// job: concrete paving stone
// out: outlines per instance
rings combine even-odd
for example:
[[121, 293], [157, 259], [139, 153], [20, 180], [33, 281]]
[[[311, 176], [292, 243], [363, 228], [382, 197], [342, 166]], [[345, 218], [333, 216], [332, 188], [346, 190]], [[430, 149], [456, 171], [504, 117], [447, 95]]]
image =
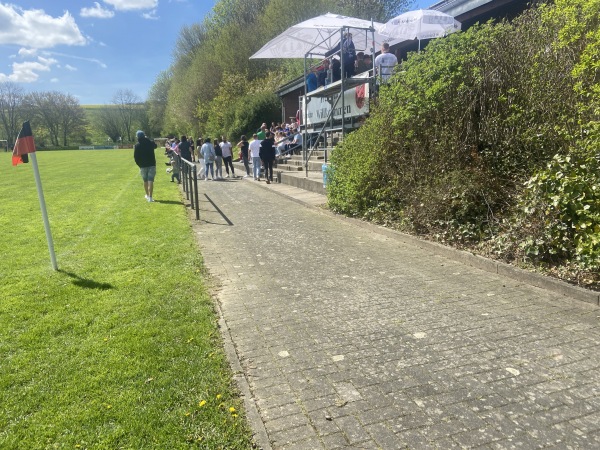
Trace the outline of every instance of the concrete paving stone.
[[[194, 226], [205, 263], [217, 287], [216, 296], [258, 409], [263, 412], [264, 427], [275, 448], [318, 442], [325, 448], [352, 448], [345, 438], [335, 444], [336, 428], [330, 429], [331, 443], [319, 439], [312, 424], [323, 411], [335, 422], [356, 422], [367, 427], [385, 425], [397, 436], [395, 448], [443, 448], [454, 443], [470, 447], [495, 448], [517, 444], [524, 448], [552, 442], [557, 433], [574, 447], [596, 442], [596, 430], [591, 432], [595, 439], [585, 441], [576, 425], [592, 430], [593, 419], [600, 410], [600, 396], [593, 386], [600, 363], [600, 314], [595, 306], [458, 263], [436, 253], [433, 246], [367, 225], [308, 208], [255, 185], [240, 180], [201, 186], [221, 212], [208, 202], [203, 203], [202, 220]], [[305, 417], [305, 423], [289, 422], [290, 428], [274, 431], [269, 425], [278, 418]], [[364, 428], [364, 440], [357, 436], [355, 445], [383, 446]], [[430, 426], [431, 440], [418, 431]], [[530, 428], [540, 431], [537, 436], [520, 431]], [[234, 225], [224, 228], [223, 213]], [[448, 430], [444, 419], [453, 421], [453, 430]], [[464, 427], [467, 432], [443, 436]], [[487, 439], [472, 435], [480, 429]]]
[[304, 415], [304, 412], [301, 407], [298, 403], [290, 403], [288, 404], [271, 408], [261, 408], [261, 416], [265, 422], [284, 418], [295, 415], [296, 416]]
[[411, 410], [410, 414], [406, 414], [396, 418], [393, 418], [387, 421], [388, 426], [392, 429], [393, 432], [398, 433], [409, 430], [424, 428], [435, 423], [434, 419], [428, 414], [415, 406]]
[[[579, 399], [583, 399], [588, 400], [597, 407], [600, 406], [600, 387], [594, 382], [590, 382], [588, 383], [582, 384], [576, 387], [571, 388], [566, 391], [566, 393], [570, 394]], [[593, 380], [588, 378], [586, 376], [586, 380]]]
[[340, 433], [341, 431], [336, 422], [329, 414], [326, 409], [313, 411], [308, 413], [310, 419], [310, 423], [320, 437]]
[[369, 425], [365, 426], [364, 428], [371, 437], [378, 447], [382, 449], [391, 449], [398, 448], [398, 440], [396, 434], [392, 432], [390, 428], [386, 426], [384, 422], [380, 423], [376, 423]]
[[348, 449], [349, 444], [345, 436], [341, 431], [337, 433], [331, 434], [321, 437], [321, 440], [326, 448], [332, 450], [341, 448]]
[[327, 448], [317, 439], [309, 439], [303, 441], [292, 443], [288, 445], [284, 445], [281, 450], [315, 450]]
[[308, 399], [303, 399], [302, 404], [306, 411], [310, 412], [315, 411], [324, 410], [325, 408], [329, 408], [334, 407], [339, 400], [337, 395], [327, 395], [327, 396]]
[[600, 432], [596, 431], [584, 432], [569, 422], [557, 424], [553, 427], [564, 436], [564, 447], [568, 448], [585, 449], [600, 448]]
[[410, 430], [406, 430], [396, 433], [398, 446], [394, 448], [403, 449], [417, 449], [428, 450], [439, 449], [435, 443], [430, 442], [428, 438], [417, 429], [412, 429]]
[[265, 424], [269, 430], [275, 431], [279, 431], [286, 430], [292, 428], [296, 428], [309, 422], [308, 417], [301, 411], [299, 411], [294, 414], [283, 417], [278, 417], [271, 420], [264, 420]]
[[418, 430], [426, 436], [429, 441], [436, 442], [443, 438], [445, 438], [459, 433], [468, 431], [458, 419], [452, 419], [443, 417], [441, 421], [420, 429]]
[[587, 434], [594, 432], [600, 431], [600, 413], [596, 412], [588, 415], [571, 420], [569, 422], [572, 426], [584, 433]]
[[267, 396], [261, 391], [257, 392], [254, 392], [254, 395], [260, 394], [260, 398], [255, 401], [259, 409], [266, 409], [281, 406], [288, 404], [292, 404], [296, 402], [296, 397], [291, 392], [280, 395], [271, 396]]
[[484, 414], [477, 414], [471, 410], [471, 405], [467, 402], [463, 403], [457, 403], [445, 406], [441, 408], [443, 416], [460, 421], [467, 430], [485, 428], [490, 425]]
[[269, 435], [274, 449], [282, 449], [292, 444], [303, 442], [310, 440], [319, 440], [315, 432], [311, 426], [307, 425], [303, 425], [292, 428], [288, 428], [279, 431], [271, 430], [267, 424], [265, 425], [269, 431]]
[[489, 428], [481, 429], [464, 431], [453, 435], [452, 439], [462, 446], [469, 448], [475, 448], [479, 446], [492, 444], [494, 442], [503, 439], [504, 437], [501, 433]]
[[342, 416], [344, 417], [335, 418], [334, 420], [336, 424], [344, 434], [351, 445], [355, 445], [361, 442], [370, 440], [370, 436], [357, 419], [353, 416]]
[[[265, 398], [267, 398], [284, 394], [288, 393], [292, 390], [287, 384], [283, 383], [280, 376], [276, 377], [252, 377], [251, 384], [254, 389], [258, 389], [267, 394]], [[247, 371], [250, 373], [250, 370]]]

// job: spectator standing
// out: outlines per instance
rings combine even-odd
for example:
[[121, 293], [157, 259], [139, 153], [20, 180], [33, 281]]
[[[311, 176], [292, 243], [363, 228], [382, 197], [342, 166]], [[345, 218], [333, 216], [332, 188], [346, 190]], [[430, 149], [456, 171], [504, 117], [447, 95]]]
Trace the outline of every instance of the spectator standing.
[[203, 158], [205, 166], [205, 180], [209, 182], [208, 174], [210, 169], [211, 176], [213, 180], [215, 180], [214, 171], [214, 162], [216, 157], [214, 148], [210, 141], [210, 138], [207, 137], [203, 145], [202, 145], [200, 153]]
[[262, 161], [264, 166], [265, 176], [267, 184], [270, 184], [273, 180], [273, 166], [275, 158], [276, 152], [272, 133], [268, 132], [266, 135], [266, 139], [263, 140], [260, 145], [259, 156]]
[[388, 43], [383, 43], [381, 48], [381, 52], [375, 59], [375, 68], [377, 73], [381, 78], [382, 82], [387, 82], [391, 76], [393, 72], [395, 65], [399, 62], [394, 54], [390, 52], [390, 48]]
[[145, 193], [145, 197], [148, 202], [153, 202], [153, 185], [156, 174], [156, 160], [154, 150], [157, 148], [157, 144], [146, 137], [144, 132], [140, 130], [137, 130], [136, 135], [138, 141], [134, 147], [134, 161], [140, 170], [140, 174], [143, 180]]
[[215, 177], [218, 181], [223, 179], [222, 172], [222, 165], [223, 161], [222, 154], [222, 150], [217, 139], [214, 139], [213, 144], [214, 149], [215, 153]]
[[226, 136], [222, 136], [220, 145], [221, 147], [225, 169], [227, 174], [227, 178], [230, 177], [229, 173], [229, 169], [231, 169], [231, 177], [235, 178], [235, 174], [234, 169], [232, 162], [233, 155], [232, 150], [232, 143], [228, 142]]
[[318, 86], [318, 80], [315, 67], [310, 67], [310, 71], [306, 77], [306, 86], [307, 92], [310, 92], [316, 90]]
[[174, 182], [174, 179], [177, 179], [179, 185], [181, 183], [180, 174], [180, 169], [179, 162], [177, 157], [173, 152], [172, 155], [170, 159], [171, 171], [171, 182]]
[[171, 147], [172, 151], [178, 155], [180, 155], [179, 144], [180, 143], [179, 139], [176, 139], [172, 142]]
[[[351, 33], [346, 32], [341, 42], [336, 46], [324, 54], [328, 57], [338, 52], [343, 53], [344, 74], [346, 78], [354, 76], [355, 70], [355, 64], [357, 56]], [[333, 73], [334, 81], [338, 81], [334, 78], [336, 77], [335, 73], [336, 67], [332, 67]]]
[[266, 138], [266, 134], [267, 128], [265, 123], [264, 122], [257, 134], [259, 140], [261, 140], [261, 141]]
[[258, 139], [258, 135], [254, 133], [253, 137], [253, 141], [249, 145], [250, 155], [252, 159], [253, 169], [253, 177], [255, 181], [260, 181], [260, 176], [261, 162], [260, 158], [261, 140]]
[[186, 136], [184, 134], [181, 138], [179, 145], [179, 152], [180, 156], [190, 162], [192, 157], [190, 149], [190, 144]]
[[334, 82], [339, 81], [341, 78], [341, 65], [340, 60], [336, 58], [332, 58], [331, 65], [332, 80], [330, 81]]
[[363, 55], [363, 57], [357, 60], [356, 71], [357, 74], [360, 74], [370, 70], [373, 68], [372, 64], [372, 60], [370, 55]]
[[189, 137], [188, 140], [190, 146], [191, 160], [193, 162], [197, 161], [196, 160], [196, 154], [195, 150], [194, 141], [192, 137]]
[[238, 149], [239, 147], [245, 169], [246, 170], [246, 174], [243, 178], [249, 177], [250, 173], [249, 162], [249, 144], [245, 135], [242, 135], [240, 141], [237, 145]]

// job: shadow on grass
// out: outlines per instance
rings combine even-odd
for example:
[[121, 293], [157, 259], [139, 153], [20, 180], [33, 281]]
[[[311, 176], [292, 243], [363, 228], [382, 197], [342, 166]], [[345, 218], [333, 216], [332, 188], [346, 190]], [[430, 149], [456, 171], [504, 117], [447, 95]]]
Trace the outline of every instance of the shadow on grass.
[[181, 205], [184, 204], [180, 201], [162, 200], [156, 200], [155, 198], [154, 202], [156, 203], [167, 204], [172, 204]]
[[114, 289], [114, 286], [109, 283], [100, 283], [93, 280], [88, 279], [80, 277], [76, 274], [59, 269], [59, 272], [63, 273], [67, 275], [73, 279], [72, 283], [77, 286], [84, 288], [91, 289], [96, 289], [105, 290]]

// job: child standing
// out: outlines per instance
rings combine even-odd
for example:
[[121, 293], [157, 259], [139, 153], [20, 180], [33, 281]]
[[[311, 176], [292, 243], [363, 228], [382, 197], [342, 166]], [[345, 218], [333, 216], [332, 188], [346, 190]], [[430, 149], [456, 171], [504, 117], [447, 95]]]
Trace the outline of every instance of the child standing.
[[171, 167], [172, 167], [171, 178], [171, 182], [174, 182], [174, 179], [177, 179], [179, 185], [181, 183], [180, 176], [180, 170], [178, 158], [174, 155], [172, 155], [170, 159]]

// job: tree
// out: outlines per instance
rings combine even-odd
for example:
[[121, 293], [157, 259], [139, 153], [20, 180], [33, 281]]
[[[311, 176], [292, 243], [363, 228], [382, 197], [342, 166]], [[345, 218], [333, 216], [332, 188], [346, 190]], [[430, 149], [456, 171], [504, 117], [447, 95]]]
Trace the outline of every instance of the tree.
[[63, 144], [66, 148], [68, 144], [68, 140], [77, 134], [82, 138], [77, 140], [82, 142], [85, 135], [85, 126], [87, 121], [85, 112], [75, 97], [69, 94], [62, 94], [58, 105], [60, 116], [60, 126], [62, 133]]
[[143, 105], [141, 99], [132, 91], [128, 89], [120, 89], [115, 94], [112, 100], [120, 116], [122, 123], [122, 129], [124, 132], [124, 136], [128, 142], [133, 142], [133, 128], [135, 123], [139, 121], [141, 112]]
[[106, 135], [115, 142], [119, 142], [119, 138], [123, 136], [123, 125], [120, 113], [115, 106], [108, 105], [101, 109], [97, 117], [97, 122], [96, 126]]
[[69, 138], [76, 132], [82, 132], [86, 122], [85, 113], [74, 96], [56, 91], [47, 91], [45, 92], [32, 92], [25, 97], [26, 111], [34, 118], [38, 119], [40, 125], [44, 127], [48, 134], [52, 145], [57, 146], [67, 146]]
[[152, 135], [157, 135], [166, 132], [165, 127], [165, 115], [168, 99], [169, 87], [170, 89], [172, 74], [168, 71], [161, 72], [149, 91], [146, 104], [149, 126], [149, 133]]
[[16, 84], [11, 82], [2, 82], [0, 85], [0, 118], [9, 147], [13, 146], [20, 129], [23, 110], [22, 109], [24, 97], [24, 93], [22, 88]]

